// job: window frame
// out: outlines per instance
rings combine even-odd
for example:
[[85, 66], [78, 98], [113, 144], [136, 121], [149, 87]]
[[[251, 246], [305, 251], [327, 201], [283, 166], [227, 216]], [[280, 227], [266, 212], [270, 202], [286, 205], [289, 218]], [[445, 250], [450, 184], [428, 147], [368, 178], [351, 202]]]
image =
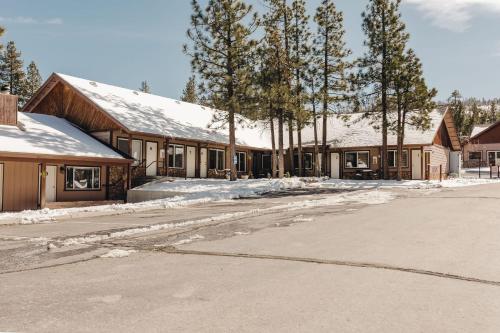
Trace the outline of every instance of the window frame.
[[[314, 162], [313, 159], [313, 153], [307, 152], [303, 154], [304, 156], [303, 161], [303, 165], [305, 170], [309, 170], [313, 169]], [[306, 160], [305, 156], [306, 156], [309, 155], [310, 157], [311, 164], [310, 162], [310, 167], [307, 167], [306, 164]]]
[[[261, 169], [264, 170], [272, 170], [272, 155], [270, 154], [263, 154], [261, 160]], [[265, 163], [264, 159], [267, 158], [269, 158], [269, 168], [266, 168], [264, 164]]]
[[[236, 153], [238, 162], [236, 166], [237, 172], [246, 173], [247, 171], [247, 153], [245, 152], [239, 152], [237, 151]], [[244, 155], [244, 163], [240, 163], [240, 160], [241, 156], [239, 155]], [[244, 166], [244, 170], [242, 170], [240, 169], [240, 165], [242, 165]]]
[[[102, 189], [102, 167], [100, 166], [89, 166], [69, 165], [65, 165], [64, 168], [65, 172], [64, 179], [64, 189], [65, 191], [74, 192], [84, 192], [101, 191]], [[92, 171], [92, 184], [94, 184], [95, 176], [94, 171], [95, 173], [95, 169], [99, 169], [99, 187], [95, 188], [96, 187], [88, 188], [68, 188], [67, 184], [68, 170], [69, 168], [73, 168], [73, 180], [74, 182], [75, 170], [76, 169], [87, 169], [85, 170], [91, 169]]]
[[470, 158], [471, 154], [475, 153], [480, 155], [480, 157], [479, 161], [483, 161], [482, 155], [482, 151], [469, 151], [468, 154], [468, 160], [477, 160], [479, 159]]
[[[208, 170], [222, 171], [225, 170], [225, 161], [226, 157], [225, 154], [226, 154], [225, 150], [216, 148], [209, 148], [208, 157]], [[216, 158], [215, 165], [216, 163], [216, 168], [211, 168], [210, 161], [210, 155], [211, 151], [215, 151], [216, 153]], [[218, 168], [219, 166], [219, 152], [223, 152], [222, 165], [223, 163], [222, 168]]]
[[[344, 168], [347, 169], [363, 169], [365, 170], [370, 169], [371, 164], [370, 161], [370, 151], [366, 151], [362, 150], [364, 151], [348, 151], [344, 152]], [[356, 165], [355, 167], [351, 167], [347, 166], [347, 160], [346, 155], [348, 154], [356, 154]], [[359, 155], [360, 153], [365, 154], [365, 153], [368, 154], [367, 163], [367, 167], [359, 167]]]
[[[130, 156], [129, 145], [129, 139], [124, 137], [117, 137], [116, 149], [123, 153], [128, 155]], [[126, 141], [127, 145], [127, 150], [126, 152], [121, 150], [120, 147], [120, 141]]]
[[[396, 149], [390, 149], [387, 151], [387, 155], [391, 154], [389, 153], [394, 153], [394, 165], [389, 165], [389, 168], [397, 168], [397, 154], [398, 150]], [[402, 168], [408, 168], [409, 166], [409, 153], [408, 149], [403, 149], [402, 152], [407, 154], [406, 163], [401, 165]], [[388, 162], [388, 164], [390, 161], [389, 156], [387, 156]]]
[[[169, 144], [167, 149], [168, 163], [168, 168], [171, 169], [184, 169], [185, 165], [185, 145], [177, 144]], [[181, 147], [182, 151], [182, 166], [180, 167], [175, 166], [176, 158], [176, 149]], [[170, 155], [170, 149], [172, 146], [172, 155]], [[170, 166], [170, 163], [172, 163], [172, 166]]]
[[500, 151], [498, 150], [493, 150], [491, 151], [487, 151], [487, 161], [489, 166], [492, 166], [491, 162], [490, 161], [490, 153], [495, 153], [495, 164], [493, 166], [496, 166], [496, 162], [497, 158], [500, 153]]
[[[144, 161], [144, 141], [141, 139], [132, 139], [132, 143], [131, 145], [132, 151], [130, 152], [130, 156], [134, 159], [134, 163], [132, 163], [132, 166], [137, 166], [141, 165]], [[139, 142], [140, 144], [141, 149], [140, 152], [140, 158], [141, 159], [137, 160], [133, 157], [133, 147], [134, 142]]]

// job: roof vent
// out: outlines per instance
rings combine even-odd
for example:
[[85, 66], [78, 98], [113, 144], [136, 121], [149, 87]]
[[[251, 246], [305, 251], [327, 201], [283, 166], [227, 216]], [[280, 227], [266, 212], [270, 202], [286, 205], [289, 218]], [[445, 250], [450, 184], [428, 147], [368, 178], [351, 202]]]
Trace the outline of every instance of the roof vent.
[[181, 102], [176, 100], [175, 102], [180, 105], [181, 103]]
[[92, 81], [90, 82], [89, 83], [89, 84], [95, 87], [97, 87], [97, 83], [93, 81]]
[[133, 91], [134, 94], [138, 95], [140, 94], [136, 91]]

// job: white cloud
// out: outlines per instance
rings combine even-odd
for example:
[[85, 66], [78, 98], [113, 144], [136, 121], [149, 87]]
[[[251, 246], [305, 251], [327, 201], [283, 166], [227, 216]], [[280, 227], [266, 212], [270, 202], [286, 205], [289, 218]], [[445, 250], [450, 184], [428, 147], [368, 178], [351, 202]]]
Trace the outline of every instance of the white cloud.
[[492, 12], [500, 14], [500, 0], [404, 0], [404, 2], [414, 5], [422, 12], [433, 21], [433, 23], [439, 27], [453, 31], [462, 32], [469, 28], [471, 19], [476, 15], [486, 12]]
[[31, 17], [20, 16], [14, 17], [1, 17], [0, 15], [0, 23], [26, 24], [42, 24], [55, 25], [59, 25], [63, 24], [63, 20], [60, 18], [51, 18], [43, 20], [39, 20], [35, 18]]

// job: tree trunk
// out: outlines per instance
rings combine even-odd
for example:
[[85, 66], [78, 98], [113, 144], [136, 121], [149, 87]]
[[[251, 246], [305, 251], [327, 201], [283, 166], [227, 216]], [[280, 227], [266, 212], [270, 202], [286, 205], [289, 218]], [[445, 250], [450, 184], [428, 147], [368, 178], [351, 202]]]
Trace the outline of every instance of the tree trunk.
[[235, 128], [235, 120], [234, 111], [230, 111], [229, 114], [229, 121], [230, 143], [230, 174], [231, 172], [230, 180], [232, 181], [236, 181], [237, 179], [237, 175], [236, 166], [234, 162], [234, 158], [236, 155], [236, 149]]
[[402, 172], [401, 168], [402, 156], [402, 114], [401, 99], [400, 94], [398, 94], [397, 101], [398, 107], [397, 105], [398, 110], [397, 129], [397, 154], [396, 158], [397, 158], [396, 162], [397, 170], [397, 181], [401, 181], [402, 179]]
[[276, 175], [277, 167], [276, 150], [275, 135], [274, 122], [274, 118], [271, 110], [270, 112], [270, 117], [271, 137], [271, 141], [272, 147], [271, 160], [272, 166], [271, 164], [272, 174], [272, 178], [275, 178], [277, 174]]
[[301, 178], [302, 177], [304, 176], [303, 169], [303, 163], [302, 144], [302, 140], [301, 125], [298, 121], [297, 124], [297, 133], [298, 139], [297, 143], [298, 147], [298, 174]]
[[278, 170], [278, 174], [279, 178], [283, 178], [284, 176], [284, 146], [283, 139], [284, 135], [283, 131], [284, 123], [284, 117], [283, 110], [279, 110], [278, 125], [278, 133], [279, 139], [278, 137], [279, 152], [278, 163], [279, 165]]
[[314, 173], [316, 177], [320, 177], [321, 175], [321, 167], [319, 163], [319, 155], [320, 157], [318, 140], [317, 123], [315, 105], [313, 105], [313, 111], [314, 123], [313, 121], [314, 135]]
[[321, 173], [322, 175], [326, 175], [327, 150], [327, 105], [326, 98], [324, 104], [324, 109], [322, 123], [322, 160]]
[[382, 33], [383, 35], [382, 58], [381, 80], [382, 92], [382, 148], [381, 155], [383, 163], [382, 167], [383, 171], [383, 178], [387, 180], [389, 177], [388, 169], [387, 146], [388, 124], [387, 116], [388, 108], [388, 101], [387, 96], [388, 88], [387, 65], [387, 59], [388, 57], [387, 52], [386, 29], [386, 23], [385, 12], [382, 12]]
[[293, 120], [290, 115], [288, 118], [288, 123], [289, 143], [289, 159], [290, 175], [295, 175], [294, 154], [294, 147], [293, 126]]

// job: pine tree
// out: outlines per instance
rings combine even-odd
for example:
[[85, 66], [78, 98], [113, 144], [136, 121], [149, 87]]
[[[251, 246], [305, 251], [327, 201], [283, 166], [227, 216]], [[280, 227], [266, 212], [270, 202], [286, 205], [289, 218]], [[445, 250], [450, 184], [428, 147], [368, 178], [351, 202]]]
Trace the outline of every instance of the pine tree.
[[[366, 115], [381, 119], [382, 137], [382, 146], [381, 155], [387, 157], [387, 137], [390, 124], [388, 116], [390, 108], [390, 87], [394, 80], [394, 73], [398, 71], [399, 61], [406, 47], [409, 36], [405, 31], [405, 26], [401, 19], [399, 8], [401, 0], [371, 0], [363, 14], [363, 23], [362, 27], [366, 37], [364, 44], [367, 48], [365, 55], [359, 60], [360, 66], [360, 72], [358, 77], [360, 86], [370, 90], [367, 95], [375, 96], [377, 101], [372, 111]], [[382, 158], [383, 164], [382, 168], [384, 180], [389, 178], [388, 158]]]
[[308, 68], [311, 55], [311, 47], [310, 43], [311, 33], [309, 27], [309, 16], [306, 15], [305, 0], [294, 0], [292, 3], [292, 8], [291, 12], [292, 16], [291, 33], [292, 39], [291, 60], [294, 71], [294, 104], [295, 108], [293, 113], [296, 121], [298, 156], [298, 168], [299, 176], [303, 176], [302, 131], [311, 116], [305, 109], [306, 92], [305, 85], [306, 72]]
[[314, 42], [315, 64], [321, 77], [320, 97], [322, 104], [322, 172], [326, 173], [327, 157], [327, 123], [328, 117], [333, 109], [347, 99], [346, 94], [349, 89], [347, 70], [351, 68], [351, 64], [347, 61], [347, 57], [352, 53], [346, 47], [344, 39], [345, 31], [343, 25], [343, 14], [337, 10], [332, 0], [323, 0], [317, 9], [316, 14], [314, 19], [318, 27]]
[[139, 89], [141, 92], [150, 94], [151, 92], [151, 88], [148, 82], [146, 80], [141, 82], [141, 85]]
[[43, 81], [37, 66], [33, 60], [28, 66], [26, 70], [26, 77], [24, 82], [23, 93], [25, 102], [26, 101], [30, 100], [35, 94], [41, 86]]
[[192, 67], [206, 83], [205, 89], [208, 96], [207, 102], [216, 110], [226, 110], [215, 115], [214, 123], [229, 124], [230, 158], [231, 181], [237, 179], [236, 167], [234, 161], [236, 154], [236, 118], [238, 114], [245, 115], [250, 109], [254, 108], [252, 93], [256, 42], [251, 38], [258, 24], [257, 14], [253, 13], [253, 9], [241, 0], [209, 0], [204, 10], [201, 7], [198, 0], [192, 0], [193, 13], [191, 17], [191, 27], [187, 33], [193, 44], [190, 50], [186, 45], [183, 50], [192, 58]]
[[195, 76], [191, 76], [188, 80], [184, 89], [182, 93], [181, 100], [185, 102], [196, 104], [199, 103], [197, 96]]
[[488, 118], [488, 122], [492, 124], [496, 122], [497, 122], [498, 118], [497, 105], [495, 101], [494, 100], [490, 102], [490, 104]]
[[473, 98], [470, 102], [469, 112], [465, 119], [464, 124], [465, 122], [464, 131], [464, 135], [468, 137], [470, 136], [474, 128], [474, 126], [479, 125], [480, 121], [481, 110], [479, 106], [479, 102], [477, 99]]
[[17, 51], [15, 43], [12, 41], [10, 41], [3, 52], [0, 60], [0, 77], [3, 83], [9, 85], [11, 94], [19, 96], [19, 101], [20, 105], [23, 105], [25, 101], [23, 91], [25, 76], [23, 68], [23, 62], [21, 59], [21, 52]]
[[318, 118], [316, 108], [317, 108], [318, 94], [318, 73], [317, 69], [314, 65], [309, 67], [307, 74], [307, 80], [309, 91], [309, 100], [311, 107], [311, 119], [313, 123], [314, 141], [314, 166], [313, 170], [316, 177], [321, 177], [321, 167], [319, 163], [320, 159], [319, 147], [318, 140], [318, 135], [317, 122]]
[[432, 100], [437, 94], [436, 89], [429, 89], [426, 84], [423, 75], [422, 64], [412, 49], [409, 49], [401, 59], [400, 65], [397, 72], [396, 71], [392, 88], [394, 89], [394, 96], [397, 112], [397, 119], [395, 128], [397, 135], [397, 158], [396, 162], [397, 170], [397, 180], [402, 180], [402, 160], [405, 135], [405, 130], [407, 125], [424, 130], [428, 129], [430, 125], [430, 113], [435, 106]]
[[466, 124], [465, 122], [466, 118], [465, 113], [465, 108], [462, 96], [458, 90], [454, 90], [448, 100], [448, 106], [451, 113], [453, 117], [454, 123], [458, 134], [460, 138], [467, 136], [465, 129]]

